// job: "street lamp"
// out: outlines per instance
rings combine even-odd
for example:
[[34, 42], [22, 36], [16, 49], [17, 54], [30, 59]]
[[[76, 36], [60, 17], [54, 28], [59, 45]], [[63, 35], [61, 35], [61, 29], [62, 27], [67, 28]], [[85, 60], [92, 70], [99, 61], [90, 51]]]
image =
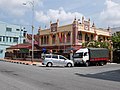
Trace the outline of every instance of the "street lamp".
[[32, 26], [31, 24], [32, 30], [32, 53], [31, 62], [33, 62], [34, 56], [34, 32], [33, 34], [34, 30], [34, 25], [33, 27], [34, 21], [34, 1], [29, 1], [25, 3], [23, 3], [23, 5], [27, 5], [29, 3], [32, 7]]

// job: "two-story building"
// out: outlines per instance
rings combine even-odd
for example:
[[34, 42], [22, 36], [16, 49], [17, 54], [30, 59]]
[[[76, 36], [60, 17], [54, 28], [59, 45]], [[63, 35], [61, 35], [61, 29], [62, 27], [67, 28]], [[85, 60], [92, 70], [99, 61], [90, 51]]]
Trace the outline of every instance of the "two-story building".
[[70, 49], [76, 50], [80, 48], [81, 48], [83, 43], [88, 42], [94, 40], [101, 41], [99, 40], [104, 40], [104, 41], [109, 39], [111, 36], [111, 34], [110, 29], [105, 29], [97, 28], [94, 23], [91, 25], [90, 19], [86, 20], [85, 21], [83, 16], [82, 18], [82, 21], [74, 19], [72, 23], [67, 25], [59, 26], [59, 21], [58, 19], [56, 23], [54, 23], [50, 22], [50, 28], [48, 29], [44, 29], [44, 30], [40, 28], [39, 27], [38, 33], [40, 38], [39, 41], [39, 46], [41, 47], [41, 51], [42, 49], [51, 50], [51, 49], [55, 52], [63, 52]]
[[26, 33], [25, 28], [21, 27], [23, 26], [18, 25], [14, 25], [3, 22], [0, 22], [0, 58], [4, 58], [5, 56], [6, 48], [7, 48], [13, 45], [19, 44], [24, 42], [24, 34]]

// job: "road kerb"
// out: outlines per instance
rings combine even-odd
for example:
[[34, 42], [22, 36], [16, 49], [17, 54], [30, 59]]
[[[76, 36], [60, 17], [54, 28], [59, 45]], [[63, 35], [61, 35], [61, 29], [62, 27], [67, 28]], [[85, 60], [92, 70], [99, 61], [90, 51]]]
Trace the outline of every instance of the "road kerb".
[[38, 66], [42, 65], [41, 62], [33, 62], [29, 61], [17, 60], [4, 59], [0, 59], [0, 61], [10, 62], [13, 63], [20, 64], [29, 65]]

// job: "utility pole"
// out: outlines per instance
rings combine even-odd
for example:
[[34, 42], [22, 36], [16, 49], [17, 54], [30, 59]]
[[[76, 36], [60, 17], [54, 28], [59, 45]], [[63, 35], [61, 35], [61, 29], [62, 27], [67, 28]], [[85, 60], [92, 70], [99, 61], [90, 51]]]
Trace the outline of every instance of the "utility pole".
[[29, 1], [25, 3], [23, 3], [23, 5], [27, 5], [28, 2], [32, 7], [32, 26], [31, 24], [32, 32], [32, 53], [31, 62], [33, 62], [34, 56], [34, 1]]

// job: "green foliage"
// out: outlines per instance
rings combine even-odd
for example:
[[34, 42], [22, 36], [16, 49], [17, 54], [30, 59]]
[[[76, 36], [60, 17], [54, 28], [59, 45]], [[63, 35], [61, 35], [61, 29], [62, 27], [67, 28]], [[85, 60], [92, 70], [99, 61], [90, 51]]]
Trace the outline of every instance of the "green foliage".
[[82, 44], [83, 47], [89, 47], [102, 48], [106, 48], [110, 50], [111, 49], [111, 45], [110, 42], [106, 41], [102, 42], [96, 41], [90, 41], [92, 42], [87, 42]]
[[117, 33], [114, 33], [112, 37], [113, 47], [116, 49], [120, 49], [120, 32], [115, 32]]
[[100, 45], [102, 48], [109, 48], [110, 44], [111, 43], [105, 42], [101, 42]]

